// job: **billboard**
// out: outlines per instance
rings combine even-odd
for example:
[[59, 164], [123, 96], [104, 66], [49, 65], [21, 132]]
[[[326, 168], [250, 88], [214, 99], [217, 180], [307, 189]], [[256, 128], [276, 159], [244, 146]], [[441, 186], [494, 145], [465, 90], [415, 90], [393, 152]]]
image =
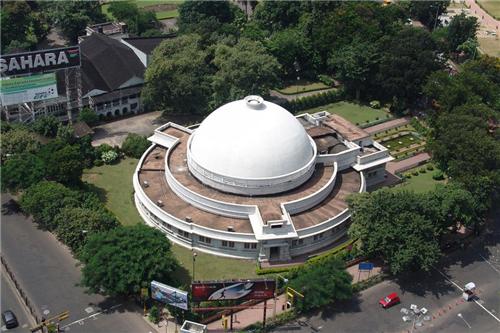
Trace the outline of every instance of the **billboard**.
[[0, 97], [2, 105], [10, 105], [43, 100], [58, 97], [57, 84], [55, 73], [38, 75], [15, 78], [4, 78], [0, 80]]
[[188, 309], [188, 293], [186, 292], [152, 280], [151, 285], [151, 292], [152, 298], [160, 302], [167, 304], [186, 310]]
[[74, 46], [70, 47], [35, 51], [13, 54], [0, 55], [0, 72], [1, 76], [12, 76], [31, 73], [36, 73], [74, 67], [80, 67], [81, 63], [80, 50], [80, 46]]
[[223, 300], [237, 300], [266, 299], [274, 297], [275, 287], [275, 280], [260, 279], [258, 280], [237, 280], [200, 282], [192, 283], [192, 299], [194, 302]]

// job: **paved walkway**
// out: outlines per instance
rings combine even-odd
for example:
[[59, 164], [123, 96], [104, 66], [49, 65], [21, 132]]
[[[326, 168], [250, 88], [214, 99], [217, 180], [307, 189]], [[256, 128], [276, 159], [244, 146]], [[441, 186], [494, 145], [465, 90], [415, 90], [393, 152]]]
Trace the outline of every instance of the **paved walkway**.
[[494, 18], [487, 12], [480, 7], [474, 0], [465, 0], [466, 3], [469, 7], [470, 11], [470, 15], [472, 15], [478, 18], [479, 23], [486, 28], [489, 29], [499, 32], [500, 22]]
[[367, 132], [372, 135], [383, 131], [408, 124], [410, 122], [409, 118], [398, 118], [393, 120], [392, 120], [379, 124], [365, 128], [363, 129]]
[[[236, 313], [236, 320], [233, 324], [233, 330], [237, 331], [257, 322], [262, 322], [263, 318], [263, 313], [264, 301], [255, 305], [255, 308], [247, 309]], [[356, 283], [377, 275], [381, 273], [381, 266], [375, 263], [375, 267], [370, 273], [366, 272], [359, 272], [357, 264], [346, 268], [347, 272], [351, 274], [353, 278], [353, 283]], [[266, 318], [268, 320], [281, 313], [283, 313], [286, 306], [286, 294], [281, 294], [276, 300], [276, 308], [274, 304], [274, 300], [268, 300]], [[228, 332], [223, 330], [221, 319], [208, 324], [208, 331], [212, 333], [221, 332]]]
[[407, 170], [417, 166], [431, 159], [430, 155], [427, 153], [423, 152], [406, 159], [400, 161], [392, 162], [388, 162], [387, 165], [386, 170], [391, 173], [394, 174], [398, 172], [406, 171]]

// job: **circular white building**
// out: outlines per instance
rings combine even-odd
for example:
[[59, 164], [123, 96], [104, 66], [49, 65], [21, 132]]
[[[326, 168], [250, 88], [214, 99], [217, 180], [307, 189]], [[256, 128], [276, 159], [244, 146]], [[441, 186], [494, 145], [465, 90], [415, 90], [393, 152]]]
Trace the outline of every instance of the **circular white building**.
[[367, 133], [337, 116], [322, 112], [312, 115], [306, 114], [296, 117], [281, 107], [258, 96], [249, 96], [244, 99], [226, 104], [211, 113], [200, 125], [193, 129], [169, 123], [158, 128], [150, 139], [152, 145], [142, 157], [134, 175], [135, 200], [140, 214], [147, 223], [163, 231], [173, 242], [213, 254], [242, 258], [257, 258], [262, 261], [283, 260], [328, 248], [345, 233], [350, 215], [344, 199], [350, 193], [364, 191], [367, 185], [383, 180], [385, 163], [391, 159], [386, 149], [371, 140]]

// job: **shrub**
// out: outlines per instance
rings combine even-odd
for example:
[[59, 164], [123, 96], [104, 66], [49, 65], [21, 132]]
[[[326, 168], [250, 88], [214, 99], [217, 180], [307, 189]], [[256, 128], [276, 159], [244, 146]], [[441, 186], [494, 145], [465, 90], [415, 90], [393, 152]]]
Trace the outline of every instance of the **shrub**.
[[104, 152], [101, 156], [102, 161], [106, 164], [110, 164], [117, 160], [118, 156], [118, 152], [117, 154], [114, 150], [109, 150], [111, 151]]
[[319, 81], [328, 86], [334, 86], [334, 80], [330, 76], [322, 74], [321, 73], [318, 77]]
[[111, 146], [105, 143], [100, 145], [96, 148], [96, 154], [99, 159], [101, 157], [103, 153], [114, 150], [115, 149]]
[[99, 117], [95, 111], [87, 107], [84, 107], [78, 116], [78, 120], [81, 121], [85, 122], [89, 125], [91, 126], [95, 124], [99, 121]]
[[407, 173], [403, 175], [405, 176], [404, 177], [408, 179], [410, 179], [412, 177], [411, 173]]
[[55, 137], [57, 133], [58, 127], [60, 123], [54, 116], [46, 116], [39, 118], [33, 123], [32, 127], [35, 132], [41, 135], [48, 137]]
[[160, 312], [157, 306], [155, 305], [153, 305], [150, 309], [148, 316], [149, 320], [154, 323], [157, 324], [159, 323], [160, 319]]
[[443, 180], [444, 178], [444, 174], [441, 170], [437, 170], [433, 173], [432, 178], [435, 180]]
[[103, 160], [99, 159], [95, 159], [97, 160], [94, 160], [94, 166], [102, 166], [104, 164]]
[[430, 171], [434, 170], [434, 168], [432, 164], [428, 164], [426, 168], [426, 169]]
[[419, 174], [420, 173], [416, 170], [412, 172], [413, 177], [414, 176], [418, 176]]
[[426, 169], [425, 168], [421, 168], [420, 170], [419, 168], [419, 173], [424, 174], [422, 173], [426, 173]]
[[371, 108], [378, 109], [382, 108], [381, 107], [381, 105], [379, 101], [378, 100], [374, 100], [369, 103]]
[[127, 156], [136, 158], [140, 158], [142, 155], [150, 145], [150, 143], [146, 137], [141, 136], [134, 133], [130, 133], [126, 138], [123, 144], [121, 149]]

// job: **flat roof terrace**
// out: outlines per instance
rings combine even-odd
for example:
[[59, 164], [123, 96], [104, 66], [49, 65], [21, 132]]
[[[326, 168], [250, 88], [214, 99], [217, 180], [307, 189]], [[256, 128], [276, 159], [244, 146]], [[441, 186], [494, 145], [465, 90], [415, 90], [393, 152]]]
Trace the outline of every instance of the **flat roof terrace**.
[[333, 174], [334, 168], [330, 166], [317, 165], [315, 171], [309, 180], [293, 190], [273, 195], [249, 197], [226, 193], [212, 188], [202, 183], [190, 173], [187, 164], [187, 142], [190, 134], [186, 133], [180, 139], [179, 144], [172, 148], [168, 165], [173, 176], [184, 186], [197, 193], [215, 200], [239, 204], [258, 205], [263, 221], [277, 220], [282, 218], [281, 203], [295, 200], [309, 195], [317, 191], [326, 184]]
[[[171, 189], [166, 180], [164, 169], [164, 161], [167, 149], [157, 146], [146, 157], [141, 167], [139, 174], [139, 181], [145, 193], [155, 204], [160, 200], [163, 202], [162, 210], [184, 221], [186, 217], [190, 217], [195, 224], [205, 227], [225, 231], [227, 231], [228, 226], [232, 226], [235, 232], [244, 233], [253, 233], [249, 219], [239, 219], [226, 217], [203, 211], [187, 203], [178, 197]], [[148, 187], [142, 186], [145, 180], [148, 184]]]

